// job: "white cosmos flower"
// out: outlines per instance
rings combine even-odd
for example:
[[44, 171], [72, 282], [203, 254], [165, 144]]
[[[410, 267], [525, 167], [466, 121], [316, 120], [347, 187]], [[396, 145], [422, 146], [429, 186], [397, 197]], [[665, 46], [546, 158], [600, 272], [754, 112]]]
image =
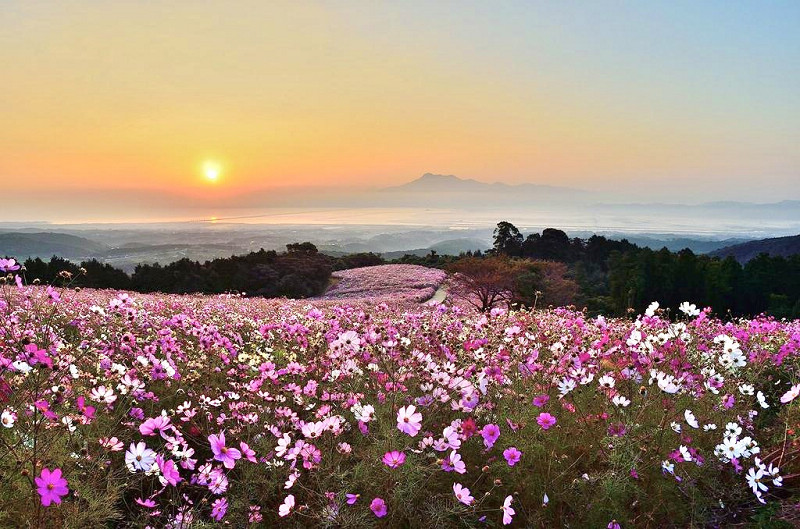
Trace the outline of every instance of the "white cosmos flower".
[[623, 396], [618, 394], [619, 395], [615, 395], [612, 399], [613, 404], [619, 407], [627, 407], [631, 402], [630, 400]]
[[0, 416], [0, 424], [7, 428], [12, 428], [17, 418], [17, 414], [9, 409], [5, 409]]
[[615, 382], [614, 378], [608, 375], [604, 375], [598, 379], [598, 384], [602, 387], [608, 389], [613, 388], [615, 384]]
[[769, 408], [769, 404], [766, 402], [766, 398], [763, 392], [762, 391], [758, 391], [756, 395], [759, 404], [763, 409]]
[[757, 469], [757, 471], [755, 467], [750, 468], [746, 477], [748, 485], [750, 486], [754, 493], [756, 493], [759, 491], [767, 491], [768, 489], [766, 485], [762, 481], [765, 475], [764, 470], [760, 468]]
[[725, 435], [739, 438], [738, 437], [742, 432], [742, 428], [738, 423], [730, 422], [726, 424], [726, 431]]
[[573, 390], [577, 386], [576, 382], [572, 379], [568, 378], [564, 378], [559, 381], [558, 385], [558, 389], [561, 397], [565, 396], [567, 394]]
[[684, 416], [686, 423], [690, 426], [695, 429], [699, 428], [699, 424], [695, 416], [691, 410], [687, 409], [688, 410], [685, 410]]

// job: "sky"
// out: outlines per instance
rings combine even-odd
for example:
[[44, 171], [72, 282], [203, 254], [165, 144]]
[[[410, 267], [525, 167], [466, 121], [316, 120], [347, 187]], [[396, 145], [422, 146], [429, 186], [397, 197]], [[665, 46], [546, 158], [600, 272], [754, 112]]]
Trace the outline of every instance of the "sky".
[[6, 192], [35, 208], [36, 196], [85, 197], [88, 205], [107, 196], [112, 202], [127, 193], [216, 200], [293, 187], [377, 188], [404, 183], [430, 171], [491, 182], [561, 185], [601, 192], [611, 190], [640, 201], [779, 200], [800, 196], [800, 2], [660, 1], [449, 2], [295, 1], [98, 2], [97, 1], [7, 1], [0, 4], [0, 175]]

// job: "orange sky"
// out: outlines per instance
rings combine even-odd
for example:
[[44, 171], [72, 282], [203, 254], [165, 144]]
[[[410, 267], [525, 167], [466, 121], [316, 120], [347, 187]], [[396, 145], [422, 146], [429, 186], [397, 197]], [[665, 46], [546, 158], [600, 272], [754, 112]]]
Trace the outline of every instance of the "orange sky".
[[[777, 196], [795, 193], [800, 143], [798, 40], [789, 20], [797, 20], [797, 3], [775, 4], [771, 10], [751, 5], [650, 3], [621, 10], [616, 3], [595, 2], [563, 6], [558, 3], [442, 3], [160, 2], [5, 2], [0, 10], [0, 69], [4, 72], [0, 109], [0, 177], [13, 188], [160, 189], [205, 195], [284, 186], [384, 186], [404, 182], [429, 171], [489, 181], [549, 183], [596, 189], [611, 186], [667, 189], [667, 181], [689, 186], [702, 176], [709, 196], [715, 187], [740, 188], [744, 197], [771, 187]], [[202, 165], [209, 159], [222, 166], [219, 181], [212, 185], [203, 178]]]

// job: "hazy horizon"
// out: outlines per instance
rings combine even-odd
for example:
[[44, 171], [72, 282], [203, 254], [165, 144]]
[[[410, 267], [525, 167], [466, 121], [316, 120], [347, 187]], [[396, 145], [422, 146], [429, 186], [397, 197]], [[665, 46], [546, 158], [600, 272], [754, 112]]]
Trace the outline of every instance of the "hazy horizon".
[[105, 3], [79, 2], [5, 2], [0, 9], [0, 65], [6, 73], [1, 104], [5, 125], [0, 130], [0, 172], [7, 200], [0, 221], [124, 221], [184, 217], [189, 210], [206, 219], [237, 209], [262, 209], [265, 216], [282, 207], [318, 207], [325, 196], [333, 207], [383, 207], [370, 201], [374, 190], [405, 184], [430, 171], [479, 181], [570, 187], [591, 194], [595, 203], [699, 203], [720, 201], [773, 202], [799, 200], [800, 136], [800, 3], [650, 2], [623, 6], [612, 2], [481, 2], [327, 3], [307, 2]]

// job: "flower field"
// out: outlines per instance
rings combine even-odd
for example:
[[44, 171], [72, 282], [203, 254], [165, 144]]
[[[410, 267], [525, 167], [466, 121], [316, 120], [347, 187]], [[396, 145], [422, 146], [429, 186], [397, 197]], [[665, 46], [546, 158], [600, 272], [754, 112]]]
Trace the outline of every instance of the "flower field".
[[634, 319], [593, 318], [568, 310], [475, 313], [455, 306], [384, 302], [349, 284], [344, 272], [335, 303], [246, 299], [227, 296], [131, 295], [123, 292], [57, 289], [7, 284], [0, 287], [0, 527], [663, 527], [725, 527], [796, 521], [800, 410], [800, 323], [768, 319], [721, 321], [687, 303], [676, 321], [654, 307]]
[[333, 277], [337, 282], [324, 294], [323, 299], [332, 300], [347, 300], [351, 302], [361, 299], [367, 301], [378, 299], [383, 302], [389, 303], [404, 302], [420, 302], [430, 299], [445, 280], [447, 274], [441, 270], [416, 265], [392, 264], [351, 269], [334, 272]]

